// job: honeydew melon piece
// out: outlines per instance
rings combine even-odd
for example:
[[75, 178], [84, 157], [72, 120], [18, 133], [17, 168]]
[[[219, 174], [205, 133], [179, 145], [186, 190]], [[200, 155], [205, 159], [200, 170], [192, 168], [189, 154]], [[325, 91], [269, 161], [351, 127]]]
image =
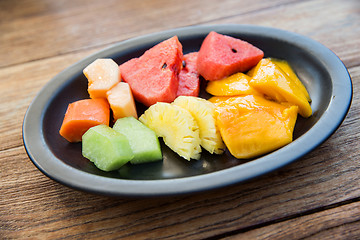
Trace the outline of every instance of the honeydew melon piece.
[[125, 117], [117, 120], [112, 128], [127, 137], [131, 147], [134, 154], [134, 158], [130, 162], [134, 164], [149, 162], [157, 161], [162, 159], [162, 154], [159, 141], [154, 131], [149, 128], [139, 121], [133, 117]]
[[131, 160], [134, 156], [128, 140], [124, 135], [116, 131], [110, 127], [106, 125], [99, 125], [89, 129], [82, 137], [82, 153], [84, 157], [88, 159], [95, 164], [95, 166], [104, 171], [111, 171], [116, 170]]

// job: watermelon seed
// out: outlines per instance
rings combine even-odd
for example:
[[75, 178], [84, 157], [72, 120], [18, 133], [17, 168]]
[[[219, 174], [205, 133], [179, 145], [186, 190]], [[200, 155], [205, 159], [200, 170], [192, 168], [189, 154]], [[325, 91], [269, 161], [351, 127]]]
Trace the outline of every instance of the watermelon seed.
[[233, 48], [231, 49], [233, 53], [237, 53], [237, 50]]
[[165, 62], [162, 67], [162, 69], [164, 69], [168, 66], [167, 65]]
[[182, 62], [183, 69], [184, 68], [186, 67], [186, 63], [184, 59]]

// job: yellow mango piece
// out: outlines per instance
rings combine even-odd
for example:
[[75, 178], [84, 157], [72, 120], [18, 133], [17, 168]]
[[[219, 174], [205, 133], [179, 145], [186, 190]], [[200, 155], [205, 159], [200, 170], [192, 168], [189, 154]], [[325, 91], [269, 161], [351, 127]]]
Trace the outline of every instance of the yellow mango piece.
[[293, 138], [293, 132], [297, 117], [298, 106], [286, 106], [266, 99], [260, 96], [251, 95], [246, 96], [228, 97], [214, 97], [209, 100], [216, 105], [216, 122], [224, 142], [232, 155], [237, 158], [244, 159], [253, 158], [273, 151], [291, 142]]
[[312, 110], [310, 105], [306, 97], [302, 91], [294, 81], [294, 80], [287, 75], [279, 66], [274, 63], [269, 59], [262, 59], [252, 71], [252, 78], [248, 84], [253, 87], [258, 91], [262, 93], [268, 97], [280, 103], [283, 102], [288, 102], [299, 107], [299, 114], [304, 117], [310, 117], [312, 114]]
[[260, 93], [254, 89], [254, 88], [249, 85], [249, 80], [250, 82], [251, 78], [245, 74], [239, 72], [223, 79], [214, 81], [209, 81], [205, 90], [209, 93], [215, 96], [225, 96], [248, 95], [260, 95]]
[[294, 71], [288, 62], [284, 60], [277, 59], [271, 58], [271, 61], [280, 67], [294, 82], [297, 86], [303, 93], [309, 102], [311, 102], [311, 99], [307, 90]]

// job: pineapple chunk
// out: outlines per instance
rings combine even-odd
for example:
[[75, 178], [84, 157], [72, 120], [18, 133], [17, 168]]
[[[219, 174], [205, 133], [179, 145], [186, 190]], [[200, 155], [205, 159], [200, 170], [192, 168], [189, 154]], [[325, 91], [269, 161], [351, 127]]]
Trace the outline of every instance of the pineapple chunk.
[[219, 131], [216, 126], [215, 111], [215, 105], [207, 100], [201, 98], [189, 96], [180, 96], [172, 103], [176, 105], [184, 108], [190, 112], [196, 121], [199, 127], [200, 132], [201, 146], [205, 149], [212, 154], [220, 154], [224, 152], [225, 146], [223, 142]]
[[201, 149], [200, 145], [199, 128], [195, 120], [189, 111], [178, 106], [162, 102], [158, 102], [147, 109], [139, 118], [140, 121], [154, 131], [158, 137], [162, 137], [166, 145], [170, 147], [175, 152], [187, 160], [200, 158]]

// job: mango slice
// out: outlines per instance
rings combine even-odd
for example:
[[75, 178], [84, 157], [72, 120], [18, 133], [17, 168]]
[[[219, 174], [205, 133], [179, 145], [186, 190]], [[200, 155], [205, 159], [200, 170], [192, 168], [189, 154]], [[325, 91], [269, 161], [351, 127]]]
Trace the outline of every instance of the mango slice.
[[212, 81], [208, 82], [207, 86], [205, 90], [209, 93], [215, 96], [226, 96], [247, 95], [259, 95], [261, 94], [248, 84], [251, 79], [252, 78], [243, 73], [240, 72], [220, 80]]
[[299, 89], [300, 90], [301, 90], [309, 102], [311, 102], [311, 99], [307, 90], [298, 77], [290, 65], [287, 61], [273, 58], [271, 58], [271, 61], [280, 67], [294, 82]]
[[225, 97], [214, 97], [209, 100], [216, 105], [216, 122], [224, 142], [233, 156], [240, 159], [246, 159], [256, 157], [267, 153], [277, 149], [291, 142], [293, 138], [293, 132], [297, 117], [298, 106], [286, 106], [266, 99], [260, 96], [252, 95], [247, 96]]
[[287, 102], [294, 105], [298, 106], [300, 115], [306, 118], [312, 116], [312, 110], [307, 98], [303, 92], [303, 91], [299, 89], [298, 84], [291, 78], [276, 64], [269, 59], [262, 59], [253, 70], [251, 70], [252, 79], [250, 80], [249, 84], [257, 90], [265, 95], [278, 102]]

